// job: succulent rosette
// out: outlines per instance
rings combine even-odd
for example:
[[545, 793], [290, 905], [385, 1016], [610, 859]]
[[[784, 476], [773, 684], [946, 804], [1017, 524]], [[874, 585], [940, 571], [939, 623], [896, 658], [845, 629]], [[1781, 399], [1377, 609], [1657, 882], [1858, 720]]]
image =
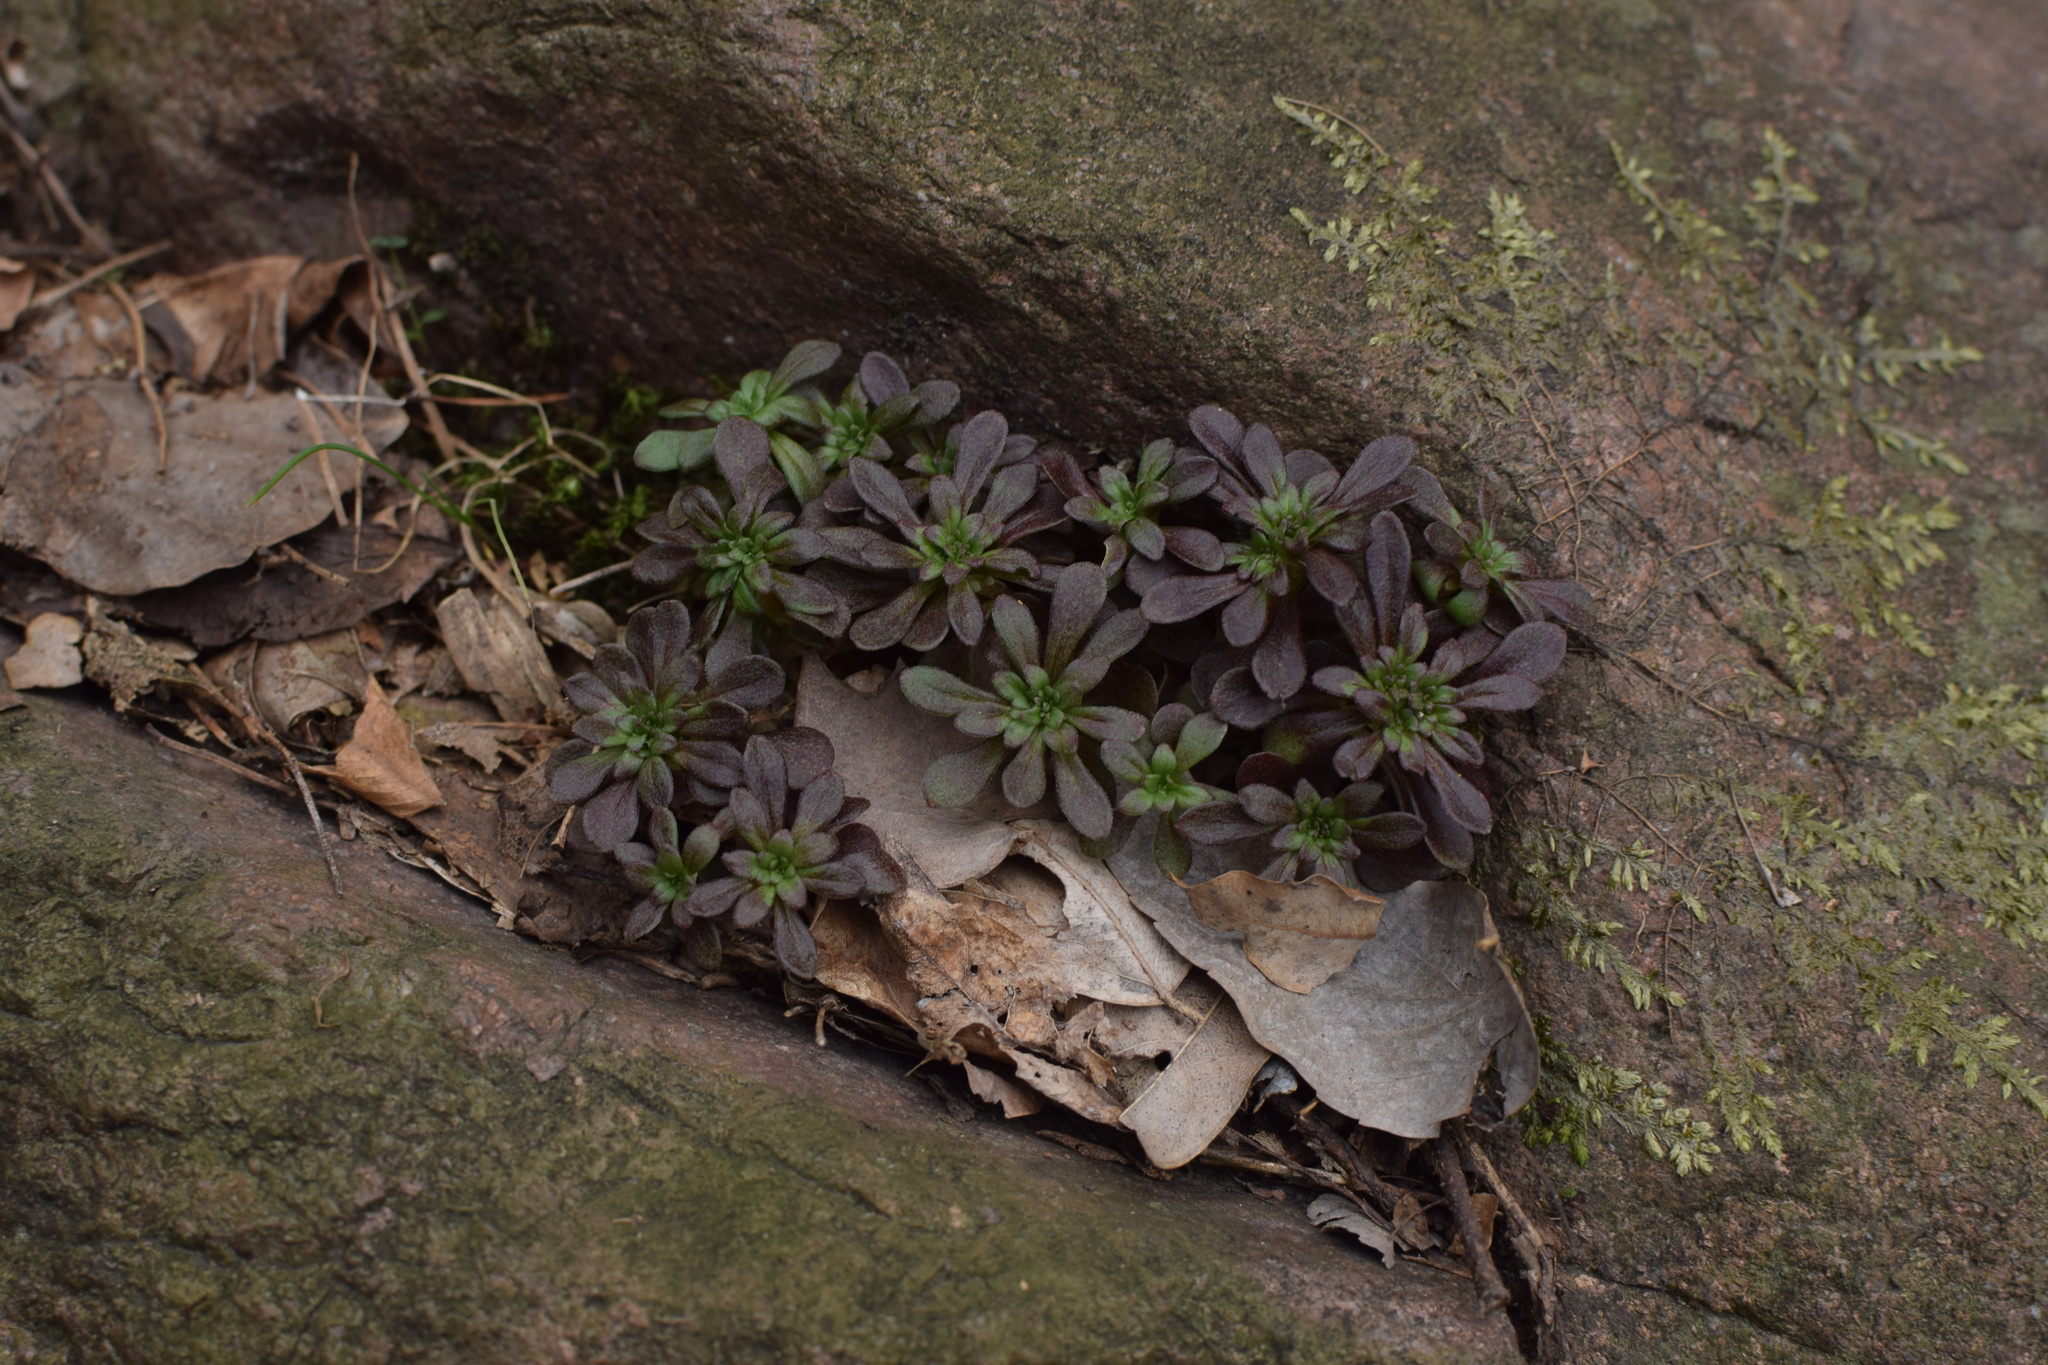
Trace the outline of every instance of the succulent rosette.
[[564, 684], [567, 697], [581, 714], [572, 727], [573, 738], [559, 746], [550, 760], [550, 795], [557, 801], [580, 804], [584, 831], [599, 848], [611, 849], [631, 839], [639, 828], [641, 808], [660, 811], [681, 795], [702, 804], [723, 804], [725, 791], [740, 779], [740, 755], [734, 743], [746, 734], [749, 709], [775, 700], [785, 681], [779, 664], [756, 655], [739, 658], [707, 678], [704, 653], [691, 647], [691, 618], [681, 603], [667, 602], [633, 615], [622, 643], [599, 647], [588, 672], [573, 676]]
[[1162, 569], [1148, 578], [1147, 587], [1167, 570], [1162, 562], [1169, 555], [1192, 568], [1213, 572], [1225, 568], [1225, 546], [1213, 533], [1197, 527], [1161, 524], [1159, 517], [1167, 507], [1192, 500], [1215, 485], [1219, 472], [1216, 462], [1191, 449], [1176, 449], [1170, 440], [1159, 440], [1148, 444], [1135, 461], [1101, 465], [1086, 476], [1070, 450], [1057, 447], [1040, 452], [1040, 462], [1048, 477], [1066, 497], [1065, 510], [1069, 518], [1105, 537], [1102, 567], [1113, 585], [1120, 580], [1133, 555]]
[[980, 688], [933, 666], [906, 669], [900, 683], [904, 696], [920, 709], [952, 717], [957, 730], [985, 741], [964, 752], [935, 761], [926, 771], [925, 794], [935, 806], [956, 807], [973, 801], [1002, 766], [1002, 792], [1010, 805], [1028, 808], [1046, 797], [1048, 765], [1060, 811], [1085, 838], [1106, 838], [1114, 824], [1108, 794], [1086, 763], [1086, 748], [1096, 742], [1139, 739], [1146, 731], [1145, 717], [1119, 707], [1087, 704], [1086, 694], [1102, 681], [1111, 664], [1142, 641], [1147, 626], [1137, 610], [1118, 611], [1098, 621], [1107, 600], [1107, 584], [1099, 566], [1083, 563], [1065, 569], [1052, 597], [1044, 636], [1029, 609], [1015, 597], [999, 597], [991, 613], [1002, 651], [1011, 667], [995, 675], [991, 689]]
[[1359, 885], [1352, 866], [1367, 850], [1397, 850], [1415, 845], [1423, 836], [1422, 820], [1409, 812], [1380, 810], [1384, 788], [1377, 782], [1352, 782], [1332, 796], [1324, 796], [1310, 780], [1297, 779], [1291, 793], [1259, 783], [1246, 784], [1228, 799], [1194, 807], [1178, 818], [1178, 831], [1192, 841], [1208, 845], [1224, 845], [1261, 839], [1274, 854], [1259, 874], [1271, 880], [1301, 880], [1318, 872], [1350, 888]]
[[803, 736], [813, 750], [822, 744], [824, 765], [793, 759], [789, 744], [761, 734], [749, 739], [742, 759], [743, 781], [732, 790], [721, 823], [738, 847], [722, 855], [727, 877], [696, 883], [684, 904], [690, 914], [703, 920], [730, 913], [735, 928], [752, 929], [772, 920], [772, 937], [779, 960], [793, 974], [809, 978], [816, 971], [816, 946], [803, 913], [811, 899], [883, 895], [904, 889], [903, 873], [871, 829], [857, 822], [870, 803], [846, 796], [843, 781], [832, 771], [830, 741], [814, 730]]
[[634, 559], [633, 577], [648, 584], [674, 584], [702, 605], [704, 634], [715, 635], [726, 624], [770, 620], [786, 625], [799, 622], [827, 639], [844, 635], [849, 619], [849, 606], [829, 585], [793, 572], [823, 556], [827, 545], [817, 531], [798, 526], [793, 512], [775, 504], [788, 487], [771, 462], [767, 434], [746, 418], [732, 417], [721, 423], [715, 434], [715, 460], [729, 498], [697, 484], [678, 490], [665, 515], [647, 519], [638, 529], [653, 544]]
[[1040, 561], [1017, 543], [1063, 519], [1054, 500], [1040, 497], [1040, 466], [1026, 459], [998, 469], [1007, 435], [1007, 424], [1000, 414], [985, 411], [962, 427], [954, 471], [931, 477], [920, 506], [895, 475], [871, 459], [852, 460], [848, 479], [864, 504], [896, 534], [893, 538], [864, 525], [823, 529], [830, 554], [842, 563], [910, 581], [886, 602], [854, 619], [848, 637], [856, 647], [873, 652], [900, 643], [919, 650], [931, 650], [952, 634], [968, 645], [980, 643], [987, 621], [986, 602], [1018, 586], [1033, 584], [1043, 575]]
[[[1191, 427], [1221, 469], [1212, 492], [1228, 515], [1248, 528], [1245, 541], [1223, 545], [1225, 572], [1167, 578], [1152, 585], [1142, 600], [1147, 620], [1157, 623], [1183, 622], [1220, 606], [1222, 633], [1229, 646], [1252, 649], [1248, 675], [1264, 698], [1282, 704], [1302, 689], [1308, 670], [1303, 634], [1302, 593], [1308, 587], [1335, 606], [1351, 601], [1359, 591], [1358, 576], [1344, 558], [1364, 546], [1368, 516], [1411, 495], [1412, 489], [1400, 479], [1415, 454], [1412, 440], [1385, 436], [1367, 446], [1342, 474], [1314, 451], [1284, 452], [1270, 428], [1258, 424], [1248, 429], [1221, 408], [1203, 407], [1190, 414]], [[1224, 716], [1234, 724], [1261, 724], [1282, 709], [1274, 704], [1261, 715]]]
[[1173, 822], [1180, 814], [1227, 797], [1229, 793], [1196, 779], [1192, 770], [1215, 753], [1227, 736], [1228, 726], [1212, 714], [1197, 714], [1184, 704], [1171, 702], [1157, 710], [1137, 744], [1116, 738], [1102, 742], [1103, 765], [1124, 789], [1117, 806], [1117, 814], [1133, 819], [1156, 813], [1153, 853], [1160, 868], [1173, 876], [1186, 876], [1192, 852]]
[[709, 824], [696, 826], [685, 840], [672, 810], [664, 809], [654, 811], [647, 822], [651, 844], [628, 841], [617, 846], [615, 856], [631, 882], [645, 894], [628, 915], [623, 937], [630, 940], [644, 937], [669, 919], [686, 928], [688, 919], [680, 910], [702, 873], [717, 855], [720, 842], [718, 830]]
[[912, 387], [900, 367], [886, 355], [870, 351], [836, 403], [817, 397], [799, 421], [817, 434], [816, 464], [827, 477], [844, 468], [854, 457], [886, 462], [893, 456], [890, 438], [931, 427], [951, 413], [959, 402], [959, 387], [947, 381], [933, 380]]
[[1408, 598], [1412, 554], [1404, 527], [1390, 512], [1373, 521], [1373, 539], [1366, 555], [1367, 591], [1337, 615], [1358, 659], [1357, 666], [1319, 668], [1313, 681], [1319, 690], [1346, 703], [1343, 707], [1291, 716], [1286, 728], [1307, 753], [1335, 747], [1330, 760], [1339, 775], [1361, 780], [1378, 772], [1422, 816], [1430, 850], [1449, 867], [1466, 867], [1472, 856], [1472, 835], [1490, 831], [1493, 816], [1488, 800], [1473, 779], [1485, 756], [1471, 725], [1471, 713], [1523, 711], [1542, 699], [1541, 685], [1560, 667], [1566, 646], [1563, 629], [1551, 622], [1524, 623], [1500, 638], [1479, 627], [1437, 641], [1431, 638], [1421, 605]]
[[[1527, 557], [1504, 543], [1488, 521], [1434, 520], [1425, 529], [1425, 538], [1435, 557], [1415, 560], [1414, 579], [1426, 606], [1441, 610], [1458, 625], [1473, 626], [1485, 620], [1504, 632], [1517, 621], [1530, 622], [1552, 619], [1581, 630], [1590, 629], [1594, 615], [1593, 600], [1581, 584], [1568, 580], [1529, 579]], [[1504, 599], [1515, 613], [1504, 617], [1489, 610]]]

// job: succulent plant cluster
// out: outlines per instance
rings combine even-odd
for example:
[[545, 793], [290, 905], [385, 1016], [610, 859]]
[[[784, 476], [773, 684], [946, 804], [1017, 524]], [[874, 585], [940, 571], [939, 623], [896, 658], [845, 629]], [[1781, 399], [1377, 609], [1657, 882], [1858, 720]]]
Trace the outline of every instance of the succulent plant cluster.
[[895, 362], [871, 352], [834, 398], [817, 382], [840, 362], [838, 346], [807, 341], [724, 396], [665, 410], [698, 425], [648, 436], [635, 460], [683, 479], [666, 512], [646, 520], [635, 576], [680, 598], [644, 610], [567, 690], [583, 718], [551, 769], [555, 796], [582, 804], [581, 833], [617, 858], [645, 895], [627, 928], [635, 936], [667, 924], [708, 953], [719, 923], [771, 932], [784, 962], [801, 973], [813, 957], [802, 911], [813, 898], [884, 894], [901, 880], [834, 775], [825, 737], [750, 720], [786, 692], [785, 662], [811, 650], [844, 672], [878, 662], [898, 667], [902, 695], [967, 738], [925, 774], [926, 799], [945, 807], [984, 799], [992, 781], [1012, 809], [1054, 810], [1105, 849], [1146, 821], [1160, 866], [1183, 876], [1199, 844], [1275, 878], [1312, 874], [1383, 888], [1467, 865], [1492, 821], [1479, 716], [1532, 708], [1565, 655], [1565, 628], [1590, 626], [1594, 603], [1576, 582], [1532, 577], [1530, 560], [1485, 517], [1463, 517], [1405, 436], [1383, 436], [1340, 465], [1210, 405], [1189, 414], [1190, 444], [1161, 439], [1120, 460], [1016, 434], [995, 410], [954, 421], [960, 391], [942, 380], [912, 386]]

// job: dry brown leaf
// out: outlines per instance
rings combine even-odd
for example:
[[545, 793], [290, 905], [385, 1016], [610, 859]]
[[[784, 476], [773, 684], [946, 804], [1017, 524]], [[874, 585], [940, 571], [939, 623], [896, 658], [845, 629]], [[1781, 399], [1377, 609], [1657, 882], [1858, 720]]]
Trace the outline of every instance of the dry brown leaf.
[[259, 644], [251, 650], [247, 681], [249, 693], [264, 720], [279, 731], [287, 730], [302, 716], [320, 709], [335, 715], [347, 715], [365, 695], [368, 679], [361, 660], [361, 650], [354, 631], [341, 630], [283, 644]]
[[[1493, 1231], [1500, 1208], [1499, 1200], [1491, 1193], [1475, 1192], [1469, 1195], [1478, 1226], [1483, 1238], [1482, 1250], [1490, 1249], [1493, 1241]], [[1448, 1251], [1452, 1256], [1464, 1256], [1465, 1248], [1462, 1235], [1454, 1236]]]
[[27, 305], [34, 293], [35, 279], [33, 272], [26, 263], [5, 257], [0, 257], [0, 333], [10, 330], [23, 308]]
[[417, 741], [436, 747], [457, 749], [473, 760], [487, 773], [495, 773], [503, 760], [504, 753], [499, 736], [501, 732], [470, 724], [442, 722], [420, 728], [414, 733]]
[[908, 982], [903, 956], [879, 924], [873, 911], [855, 902], [835, 900], [825, 902], [811, 928], [818, 952], [817, 982], [842, 995], [862, 1001], [915, 1030], [920, 1027], [917, 992]]
[[1393, 1225], [1396, 1238], [1404, 1246], [1419, 1253], [1438, 1248], [1442, 1244], [1429, 1226], [1425, 1211], [1412, 1193], [1404, 1193], [1397, 1203], [1393, 1213]]
[[1025, 813], [1008, 806], [993, 786], [975, 804], [956, 810], [937, 810], [926, 803], [921, 782], [930, 762], [978, 743], [954, 729], [949, 721], [919, 710], [904, 699], [893, 676], [867, 696], [833, 675], [814, 655], [805, 659], [798, 682], [794, 723], [822, 730], [833, 742], [836, 769], [850, 796], [863, 797], [874, 803], [863, 818], [895, 856], [915, 860], [935, 887], [945, 890], [990, 872], [1009, 854], [1017, 839], [1005, 819]]
[[411, 741], [410, 729], [395, 711], [381, 688], [373, 678], [367, 679], [363, 707], [352, 737], [338, 752], [332, 768], [307, 767], [307, 771], [320, 773], [395, 816], [409, 817], [442, 803], [442, 795]]
[[1033, 1089], [1083, 1117], [1112, 1127], [1120, 1121], [1122, 1110], [1115, 1100], [1080, 1073], [1018, 1049], [1005, 1047], [1002, 1052], [1015, 1065], [1018, 1078]]
[[1501, 955], [1483, 894], [1463, 882], [1419, 882], [1386, 897], [1377, 934], [1363, 944], [1352, 963], [1305, 995], [1281, 988], [1250, 964], [1236, 935], [1219, 934], [1199, 922], [1183, 889], [1158, 871], [1149, 854], [1149, 831], [1141, 824], [1110, 866], [1176, 949], [1211, 975], [1235, 1000], [1253, 1037], [1291, 1064], [1331, 1108], [1370, 1126], [1410, 1138], [1434, 1137], [1442, 1120], [1465, 1113], [1490, 1055], [1500, 1070], [1508, 1112], [1518, 1110], [1533, 1094], [1537, 1073], [1536, 1043], [1526, 1010]]
[[469, 689], [487, 696], [504, 721], [536, 722], [561, 712], [564, 705], [559, 681], [524, 612], [494, 593], [482, 599], [466, 587], [443, 599], [435, 609], [445, 644]]
[[294, 256], [264, 256], [232, 262], [195, 276], [155, 275], [132, 290], [145, 327], [167, 358], [168, 368], [199, 385], [241, 383], [261, 378], [284, 358], [291, 339], [329, 306], [345, 273], [362, 262], [360, 256], [319, 264]]
[[139, 595], [126, 604], [151, 626], [176, 630], [208, 650], [248, 636], [266, 642], [285, 642], [352, 626], [383, 606], [410, 600], [433, 576], [460, 556], [460, 549], [447, 541], [416, 536], [407, 544], [403, 536], [376, 525], [343, 527], [329, 524], [301, 538], [292, 546], [305, 561], [329, 572], [324, 575], [284, 553], [263, 556], [259, 567], [242, 565], [208, 574], [186, 585]]
[[28, 622], [22, 647], [4, 661], [5, 676], [11, 687], [28, 689], [61, 688], [75, 685], [83, 680], [83, 657], [79, 646], [85, 634], [84, 625], [75, 618], [55, 613], [41, 613]]
[[1154, 1057], [1178, 1051], [1195, 1029], [1195, 1023], [1172, 1010], [1152, 1007], [1108, 1006], [1094, 1034], [1094, 1043], [1112, 1058]]
[[1319, 1227], [1352, 1233], [1362, 1243], [1379, 1253], [1386, 1268], [1395, 1267], [1398, 1257], [1394, 1232], [1351, 1201], [1335, 1194], [1323, 1194], [1310, 1204], [1306, 1213], [1310, 1222]]
[[1002, 1107], [1005, 1118], [1012, 1119], [1033, 1115], [1045, 1109], [1045, 1100], [1038, 1093], [998, 1072], [981, 1067], [965, 1059], [961, 1062], [971, 1092], [979, 1099]]
[[1207, 997], [1204, 1016], [1164, 1070], [1124, 1110], [1121, 1122], [1138, 1136], [1149, 1160], [1159, 1169], [1174, 1169], [1196, 1159], [1229, 1123], [1270, 1053], [1252, 1037], [1230, 998], [1208, 982], [1191, 979], [1183, 986], [1182, 998], [1191, 1002]]
[[306, 531], [331, 514], [333, 503], [313, 461], [302, 465], [252, 508], [246, 502], [308, 439], [296, 402], [289, 395], [178, 394], [164, 403], [170, 443], [166, 468], [159, 473], [155, 419], [144, 395], [132, 381], [99, 378], [63, 385], [28, 425], [0, 432], [0, 445], [17, 438], [11, 455], [0, 468], [0, 541], [36, 556], [87, 589], [115, 596], [184, 584], [208, 572], [242, 563], [252, 551]]
[[1362, 945], [1378, 930], [1382, 899], [1345, 887], [1319, 872], [1301, 883], [1274, 882], [1240, 869], [1199, 884], [1184, 884], [1191, 910], [1203, 925], [1214, 932], [1243, 934], [1245, 957], [1274, 984], [1304, 995], [1352, 963]]

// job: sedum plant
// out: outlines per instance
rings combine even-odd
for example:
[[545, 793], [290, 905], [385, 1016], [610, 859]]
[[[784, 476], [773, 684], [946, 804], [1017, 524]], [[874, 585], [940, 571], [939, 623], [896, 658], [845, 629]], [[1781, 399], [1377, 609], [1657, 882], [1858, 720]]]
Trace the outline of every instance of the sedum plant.
[[674, 813], [665, 808], [655, 811], [647, 822], [652, 843], [625, 842], [616, 847], [615, 855], [631, 882], [645, 894], [629, 913], [623, 933], [628, 940], [643, 938], [666, 920], [687, 928], [687, 915], [680, 910], [704, 870], [717, 855], [720, 842], [718, 831], [710, 825], [695, 826], [684, 840]]
[[830, 477], [858, 457], [886, 463], [894, 456], [889, 439], [928, 429], [945, 418], [958, 405], [959, 387], [947, 381], [927, 381], [913, 388], [899, 366], [878, 351], [865, 355], [855, 378], [849, 383], [836, 404], [818, 396], [796, 420], [818, 435], [814, 461], [822, 473]]
[[1399, 480], [1414, 456], [1414, 443], [1404, 437], [1383, 437], [1365, 448], [1343, 474], [1313, 450], [1284, 453], [1275, 435], [1262, 424], [1248, 429], [1221, 408], [1203, 407], [1190, 414], [1191, 427], [1221, 468], [1213, 492], [1229, 516], [1247, 528], [1244, 542], [1224, 545], [1225, 572], [1165, 578], [1146, 591], [1142, 606], [1149, 622], [1183, 622], [1220, 606], [1222, 635], [1229, 646], [1251, 649], [1250, 676], [1264, 697], [1282, 702], [1301, 690], [1307, 676], [1301, 598], [1308, 586], [1334, 606], [1349, 602], [1359, 593], [1358, 575], [1345, 558], [1363, 546], [1368, 516], [1411, 495], [1411, 488]]
[[626, 937], [671, 941], [705, 966], [721, 960], [724, 929], [767, 932], [792, 975], [816, 970], [807, 912], [823, 898], [886, 896], [905, 882], [846, 793], [826, 737], [768, 715], [796, 650], [830, 645], [835, 663], [900, 665], [903, 696], [979, 742], [925, 770], [925, 797], [947, 808], [973, 803], [999, 773], [1003, 798], [1016, 809], [1047, 801], [1087, 840], [1125, 840], [1151, 816], [1153, 858], [1172, 876], [1187, 876], [1199, 843], [1277, 879], [1315, 874], [1381, 886], [1468, 865], [1493, 816], [1485, 785], [1483, 714], [1533, 707], [1564, 656], [1564, 628], [1591, 620], [1592, 600], [1573, 582], [1535, 578], [1528, 553], [1460, 514], [1404, 436], [1375, 439], [1344, 469], [1213, 406], [1189, 414], [1193, 445], [1158, 439], [1122, 462], [1091, 464], [1064, 442], [1041, 446], [993, 411], [947, 426], [959, 390], [939, 380], [913, 386], [895, 362], [871, 352], [839, 388], [823, 386], [840, 348], [808, 341], [722, 398], [666, 409], [707, 427], [650, 436], [635, 461], [687, 476], [664, 514], [646, 519], [634, 575], [684, 597], [640, 610], [565, 688], [580, 716], [548, 767], [552, 795], [580, 806], [580, 831], [615, 858], [638, 895], [622, 921]]
[[[1473, 626], [1488, 618], [1489, 607], [1504, 599], [1516, 615], [1505, 618], [1510, 629], [1515, 618], [1525, 622], [1553, 619], [1582, 630], [1591, 628], [1594, 608], [1589, 593], [1575, 581], [1528, 579], [1526, 557], [1503, 542], [1488, 521], [1457, 519], [1434, 520], [1425, 528], [1425, 538], [1436, 557], [1415, 560], [1414, 579], [1425, 605], [1442, 611], [1458, 625]], [[1503, 618], [1496, 610], [1491, 621], [1498, 626]]]
[[1270, 879], [1300, 880], [1318, 872], [1350, 888], [1359, 886], [1352, 866], [1365, 850], [1396, 850], [1411, 847], [1423, 837], [1422, 823], [1413, 813], [1379, 810], [1384, 789], [1378, 782], [1352, 782], [1332, 796], [1324, 796], [1305, 777], [1296, 781], [1291, 795], [1275, 787], [1256, 783], [1246, 784], [1229, 800], [1198, 806], [1179, 817], [1178, 831], [1189, 840], [1207, 845], [1224, 845], [1262, 838], [1274, 854], [1259, 874]]
[[1014, 597], [999, 597], [991, 614], [1008, 668], [995, 674], [991, 690], [980, 688], [938, 668], [923, 665], [906, 670], [900, 682], [904, 696], [921, 709], [952, 717], [957, 730], [985, 741], [972, 749], [938, 760], [927, 769], [923, 788], [934, 806], [957, 807], [975, 800], [999, 767], [1003, 767], [1002, 792], [1012, 806], [1028, 808], [1046, 797], [1048, 765], [1059, 809], [1079, 833], [1094, 840], [1108, 836], [1113, 823], [1108, 795], [1085, 761], [1088, 742], [1137, 740], [1146, 730], [1145, 718], [1120, 707], [1087, 704], [1085, 695], [1102, 680], [1112, 663], [1137, 645], [1146, 631], [1142, 617], [1134, 609], [1115, 613], [1096, 623], [1108, 596], [1101, 568], [1085, 563], [1068, 566], [1053, 593], [1044, 636], [1029, 609]]
[[720, 822], [739, 846], [722, 856], [727, 877], [696, 883], [685, 904], [690, 914], [703, 920], [729, 914], [736, 928], [752, 929], [772, 920], [772, 937], [779, 960], [793, 974], [808, 978], [816, 971], [816, 946], [802, 913], [811, 897], [840, 898], [886, 894], [904, 889], [902, 870], [884, 851], [872, 830], [856, 821], [870, 803], [846, 796], [843, 781], [832, 771], [829, 739], [810, 731], [825, 753], [824, 772], [791, 764], [783, 746], [760, 734], [749, 739], [743, 758], [744, 781], [733, 790]]
[[1171, 703], [1157, 709], [1139, 743], [1115, 739], [1104, 741], [1101, 752], [1104, 766], [1126, 789], [1118, 803], [1117, 813], [1131, 819], [1156, 814], [1153, 853], [1159, 868], [1176, 877], [1187, 875], [1192, 852], [1173, 822], [1180, 814], [1220, 799], [1228, 794], [1195, 778], [1192, 770], [1215, 753], [1228, 735], [1228, 726], [1211, 714], [1196, 714], [1185, 704]]
[[1432, 641], [1421, 605], [1408, 598], [1412, 556], [1404, 527], [1390, 512], [1374, 520], [1365, 592], [1338, 616], [1357, 657], [1357, 667], [1333, 666], [1316, 671], [1315, 687], [1347, 705], [1304, 716], [1293, 728], [1309, 753], [1336, 745], [1330, 760], [1338, 773], [1358, 780], [1381, 772], [1398, 793], [1412, 794], [1432, 852], [1449, 867], [1466, 867], [1472, 856], [1472, 835], [1490, 831], [1493, 816], [1487, 798], [1473, 780], [1484, 756], [1469, 713], [1518, 711], [1534, 706], [1542, 694], [1540, 685], [1561, 665], [1566, 644], [1563, 629], [1550, 622], [1524, 623], [1500, 639], [1481, 627]]
[[848, 637], [855, 646], [872, 652], [901, 642], [917, 650], [931, 650], [953, 634], [969, 646], [980, 643], [986, 623], [986, 603], [1011, 588], [1034, 583], [1043, 573], [1039, 560], [1017, 542], [1059, 522], [1058, 510], [1039, 497], [1040, 473], [1036, 463], [1019, 462], [997, 470], [1008, 432], [1001, 414], [985, 412], [966, 423], [959, 437], [959, 458], [952, 473], [931, 477], [920, 506], [892, 473], [870, 459], [854, 459], [848, 477], [863, 503], [896, 533], [893, 539], [863, 525], [825, 530], [830, 553], [841, 562], [909, 582], [886, 602], [854, 620]]
[[740, 779], [739, 752], [733, 743], [746, 734], [749, 708], [770, 703], [781, 691], [784, 673], [772, 659], [742, 656], [708, 677], [703, 652], [691, 648], [691, 616], [680, 603], [668, 602], [635, 614], [625, 630], [626, 643], [599, 647], [588, 671], [565, 682], [567, 699], [581, 714], [572, 727], [573, 738], [560, 745], [551, 759], [550, 793], [556, 801], [581, 804], [584, 831], [598, 847], [611, 849], [630, 840], [639, 828], [641, 808], [660, 811], [681, 795], [698, 802], [722, 804], [724, 792]]
[[822, 557], [827, 545], [816, 531], [795, 525], [795, 513], [776, 505], [787, 486], [770, 462], [769, 444], [760, 427], [741, 418], [729, 418], [716, 429], [715, 460], [730, 497], [722, 499], [709, 488], [690, 484], [676, 493], [664, 517], [651, 517], [637, 529], [652, 545], [634, 558], [633, 577], [648, 584], [672, 584], [702, 604], [704, 633], [715, 634], [726, 624], [749, 626], [764, 618], [782, 625], [801, 623], [827, 639], [846, 633], [849, 605], [825, 583], [791, 572]]
[[1214, 486], [1219, 472], [1216, 462], [1188, 449], [1176, 450], [1171, 441], [1162, 439], [1148, 444], [1135, 462], [1099, 466], [1088, 479], [1069, 450], [1050, 450], [1040, 458], [1047, 475], [1066, 497], [1065, 512], [1073, 521], [1104, 536], [1103, 568], [1113, 584], [1120, 580], [1133, 554], [1154, 565], [1161, 564], [1169, 553], [1194, 569], [1214, 572], [1225, 568], [1225, 547], [1213, 533], [1191, 526], [1161, 526], [1158, 517], [1163, 508], [1191, 500]]

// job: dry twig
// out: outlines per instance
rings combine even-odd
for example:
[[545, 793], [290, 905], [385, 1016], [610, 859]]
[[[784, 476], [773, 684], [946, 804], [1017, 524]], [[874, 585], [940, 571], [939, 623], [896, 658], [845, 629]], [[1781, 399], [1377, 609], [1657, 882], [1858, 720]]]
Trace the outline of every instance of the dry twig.
[[1462, 1240], [1480, 1306], [1489, 1311], [1505, 1307], [1511, 1297], [1502, 1281], [1483, 1237], [1454, 1141], [1448, 1133], [1441, 1133], [1428, 1144], [1434, 1167], [1450, 1203], [1458, 1231]]
[[168, 435], [167, 418], [158, 390], [149, 372], [147, 356], [147, 334], [138, 308], [132, 296], [117, 279], [108, 278], [106, 282], [108, 290], [121, 306], [126, 314], [135, 338], [135, 370], [137, 381], [150, 405], [156, 430], [158, 450], [157, 472], [161, 475], [168, 471]]

